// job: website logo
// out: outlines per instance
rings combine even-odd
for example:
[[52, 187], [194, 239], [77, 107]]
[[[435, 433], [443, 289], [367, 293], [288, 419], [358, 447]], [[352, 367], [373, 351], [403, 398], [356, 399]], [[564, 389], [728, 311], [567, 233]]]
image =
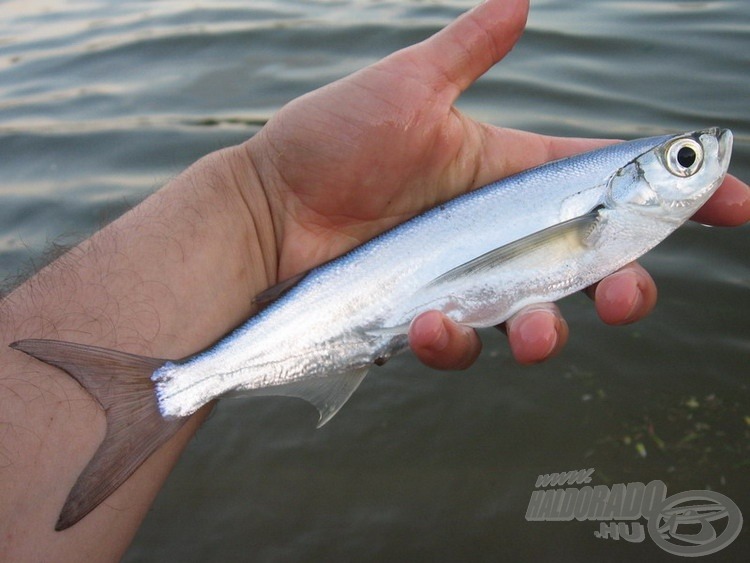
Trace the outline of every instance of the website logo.
[[[526, 513], [526, 521], [600, 521], [599, 529], [594, 532], [595, 538], [643, 542], [647, 534], [663, 550], [675, 555], [693, 557], [715, 553], [732, 543], [742, 529], [743, 517], [737, 505], [725, 495], [712, 491], [687, 491], [667, 497], [667, 488], [663, 481], [655, 480], [646, 484], [639, 482], [611, 485], [589, 485], [594, 468], [538, 476]], [[640, 519], [646, 519], [646, 526], [642, 523]]]

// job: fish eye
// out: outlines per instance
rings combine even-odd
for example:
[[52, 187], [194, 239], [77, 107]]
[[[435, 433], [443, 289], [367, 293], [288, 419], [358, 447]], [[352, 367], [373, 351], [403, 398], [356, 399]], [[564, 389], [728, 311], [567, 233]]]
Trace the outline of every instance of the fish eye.
[[669, 172], [678, 177], [688, 177], [694, 175], [701, 167], [703, 163], [703, 147], [699, 142], [692, 138], [682, 138], [674, 141], [667, 147], [665, 163]]

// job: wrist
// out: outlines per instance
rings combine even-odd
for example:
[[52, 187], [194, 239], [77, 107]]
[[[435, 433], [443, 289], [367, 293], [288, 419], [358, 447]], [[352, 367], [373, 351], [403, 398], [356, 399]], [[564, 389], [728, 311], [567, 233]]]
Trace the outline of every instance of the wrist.
[[276, 281], [276, 251], [270, 214], [264, 212], [263, 194], [253, 168], [240, 149], [233, 147], [206, 156], [134, 208], [36, 274], [0, 303], [4, 341], [25, 338], [52, 338], [112, 347], [132, 352], [165, 357], [181, 357], [207, 346], [250, 315], [252, 297]]
[[10, 342], [27, 338], [49, 338], [96, 345], [158, 357], [179, 358], [204, 349], [251, 314], [253, 295], [275, 281], [276, 251], [270, 214], [262, 212], [264, 194], [241, 150], [230, 148], [207, 156], [143, 202], [45, 268], [0, 301], [0, 356], [4, 370], [0, 377], [0, 397], [6, 426], [22, 430], [0, 436], [0, 451], [12, 461], [0, 469], [4, 485], [0, 500], [0, 526], [9, 537], [28, 538], [0, 547], [2, 554], [17, 559], [30, 559], [30, 553], [73, 559], [84, 538], [107, 534], [109, 541], [101, 546], [100, 558], [115, 559], [127, 546], [157, 488], [207, 411], [200, 412], [79, 527], [61, 536], [52, 531], [68, 487], [102, 438], [103, 432], [101, 410], [72, 379], [7, 347]]

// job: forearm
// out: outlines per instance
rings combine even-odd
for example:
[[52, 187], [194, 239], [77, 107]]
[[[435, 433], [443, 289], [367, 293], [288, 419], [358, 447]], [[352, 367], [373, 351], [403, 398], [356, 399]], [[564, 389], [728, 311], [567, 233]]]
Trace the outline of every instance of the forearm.
[[51, 338], [91, 344], [157, 357], [176, 358], [191, 354], [212, 343], [251, 313], [251, 297], [275, 280], [275, 239], [263, 197], [245, 153], [234, 148], [206, 157], [154, 195], [32, 277], [1, 301], [0, 311], [0, 559], [17, 560], [81, 559], [84, 555], [105, 559], [117, 557], [127, 546], [164, 478], [199, 422], [198, 418], [149, 460], [117, 493], [78, 525], [61, 534], [52, 531], [67, 492], [103, 437], [104, 419], [97, 404], [68, 377], [7, 347], [10, 342], [25, 338]]

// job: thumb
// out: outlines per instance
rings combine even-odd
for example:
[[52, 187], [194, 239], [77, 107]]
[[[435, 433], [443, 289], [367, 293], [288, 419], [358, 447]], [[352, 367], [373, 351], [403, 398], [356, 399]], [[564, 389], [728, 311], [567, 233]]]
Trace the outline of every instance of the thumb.
[[447, 87], [455, 87], [454, 100], [478, 78], [508, 54], [520, 37], [525, 28], [529, 5], [527, 0], [488, 0], [465, 13], [436, 34], [420, 43], [404, 49], [394, 54], [394, 58], [406, 58], [412, 67], [416, 67], [425, 82], [441, 90]]

